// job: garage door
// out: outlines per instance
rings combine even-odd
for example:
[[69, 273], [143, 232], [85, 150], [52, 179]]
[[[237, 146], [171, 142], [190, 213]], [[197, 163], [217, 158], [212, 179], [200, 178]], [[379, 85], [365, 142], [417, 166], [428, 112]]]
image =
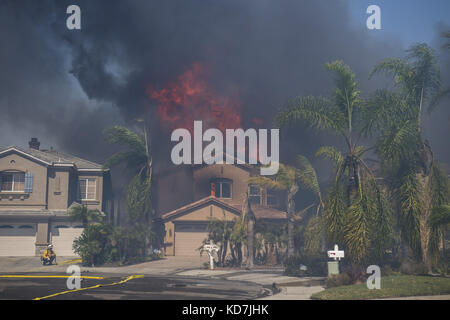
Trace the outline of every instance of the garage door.
[[82, 226], [78, 225], [62, 224], [57, 224], [52, 227], [52, 231], [51, 238], [55, 253], [59, 256], [76, 256], [72, 248], [73, 242], [76, 238], [80, 236], [83, 230]]
[[208, 235], [208, 232], [206, 232], [206, 224], [175, 224], [175, 256], [200, 256], [200, 252], [198, 249], [202, 244], [203, 240], [207, 239]]
[[36, 224], [2, 224], [0, 227], [0, 256], [35, 256]]

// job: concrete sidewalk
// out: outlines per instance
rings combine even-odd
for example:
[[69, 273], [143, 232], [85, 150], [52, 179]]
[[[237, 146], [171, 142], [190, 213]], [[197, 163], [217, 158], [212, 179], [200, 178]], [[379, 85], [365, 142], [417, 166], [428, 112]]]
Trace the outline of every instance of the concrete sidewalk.
[[306, 300], [310, 299], [311, 295], [317, 292], [324, 290], [322, 283], [324, 283], [325, 279], [324, 277], [292, 277], [284, 275], [282, 269], [277, 270], [271, 269], [262, 269], [248, 270], [234, 269], [224, 270], [220, 269], [216, 270], [195, 269], [177, 273], [177, 275], [184, 276], [199, 277], [203, 277], [215, 279], [221, 279], [250, 282], [266, 286], [272, 288], [273, 284], [281, 291], [273, 295], [267, 296], [261, 299], [268, 300]]

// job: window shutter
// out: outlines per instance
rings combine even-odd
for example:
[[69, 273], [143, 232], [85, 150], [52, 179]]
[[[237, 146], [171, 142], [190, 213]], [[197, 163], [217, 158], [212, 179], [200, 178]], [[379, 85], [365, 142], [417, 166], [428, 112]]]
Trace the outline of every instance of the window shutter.
[[24, 191], [28, 193], [31, 193], [33, 190], [33, 173], [28, 172], [26, 173], [25, 174], [25, 186]]

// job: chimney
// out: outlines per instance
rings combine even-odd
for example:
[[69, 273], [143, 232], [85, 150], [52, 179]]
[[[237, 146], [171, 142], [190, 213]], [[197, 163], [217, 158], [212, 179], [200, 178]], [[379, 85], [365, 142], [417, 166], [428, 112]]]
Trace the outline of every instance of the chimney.
[[215, 183], [213, 182], [212, 181], [210, 185], [211, 187], [210, 191], [211, 189], [211, 194], [209, 195], [214, 196], [215, 196]]
[[29, 147], [30, 149], [34, 149], [39, 150], [40, 144], [40, 143], [37, 138], [33, 137], [29, 142]]

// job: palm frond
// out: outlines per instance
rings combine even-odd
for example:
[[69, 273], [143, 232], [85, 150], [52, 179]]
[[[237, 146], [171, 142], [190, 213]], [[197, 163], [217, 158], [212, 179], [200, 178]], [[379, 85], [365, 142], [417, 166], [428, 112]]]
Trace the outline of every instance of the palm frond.
[[369, 136], [377, 132], [382, 132], [391, 127], [396, 125], [400, 122], [406, 121], [415, 117], [416, 113], [408, 106], [403, 96], [395, 92], [389, 91], [385, 89], [377, 90], [377, 91], [364, 101], [361, 114], [361, 122], [363, 123], [361, 133], [365, 136]]
[[369, 79], [373, 77], [373, 75], [378, 74], [385, 74], [394, 77], [394, 84], [409, 87], [411, 86], [412, 80], [413, 71], [409, 65], [405, 60], [398, 58], [390, 58], [382, 61], [375, 65], [371, 71], [369, 75]]
[[124, 146], [138, 153], [144, 153], [145, 155], [146, 148], [144, 139], [136, 133], [123, 126], [114, 126], [105, 130], [105, 134], [107, 135], [107, 141], [112, 144], [118, 144]]
[[297, 165], [298, 169], [296, 172], [296, 177], [299, 182], [308, 190], [312, 192], [321, 199], [321, 194], [316, 171], [315, 170], [309, 161], [305, 156], [299, 155], [297, 157]]
[[342, 243], [343, 239], [342, 240], [343, 234], [342, 229], [344, 224], [344, 220], [347, 210], [347, 198], [345, 185], [339, 182], [334, 182], [329, 190], [325, 201], [324, 220], [327, 227], [329, 242], [334, 243]]
[[382, 158], [382, 159], [390, 161], [395, 161], [403, 157], [407, 157], [416, 150], [417, 145], [419, 137], [418, 138], [417, 122], [408, 120], [402, 123], [399, 123], [397, 127], [390, 128], [390, 130], [386, 130], [383, 134], [378, 140], [376, 144], [377, 151]]
[[344, 161], [344, 157], [341, 152], [334, 147], [332, 146], [323, 146], [319, 148], [315, 154], [315, 157], [324, 157], [329, 159], [332, 160], [336, 167], [341, 166]]
[[271, 189], [280, 190], [284, 190], [284, 185], [278, 181], [274, 180], [274, 179], [262, 176], [254, 176], [256, 177], [251, 177], [246, 181], [250, 184], [256, 185], [264, 188]]
[[298, 97], [291, 99], [288, 103], [286, 108], [277, 113], [275, 123], [277, 127], [282, 127], [302, 123], [306, 123], [313, 128], [320, 130], [333, 130], [338, 132], [342, 131], [345, 125], [345, 117], [343, 113], [332, 105], [327, 99], [308, 96], [306, 97]]
[[355, 79], [355, 75], [350, 68], [350, 67], [340, 60], [338, 60], [325, 64], [325, 68], [330, 71], [333, 72], [334, 76], [335, 89], [334, 90], [334, 100], [335, 106], [339, 107], [340, 111], [346, 114], [346, 119], [351, 121], [354, 108], [359, 106], [359, 98], [360, 92], [358, 89], [358, 85]]
[[370, 247], [370, 227], [366, 212], [361, 199], [359, 199], [348, 208], [348, 212], [344, 229], [344, 237], [345, 245], [350, 255], [355, 262], [362, 263], [368, 254], [368, 250]]
[[413, 250], [415, 250], [416, 254], [419, 254], [420, 250], [420, 213], [423, 208], [420, 195], [421, 195], [422, 189], [414, 171], [412, 171], [406, 174], [401, 178], [400, 185], [395, 192], [400, 206], [399, 218], [404, 237]]
[[432, 209], [432, 212], [428, 219], [428, 223], [430, 227], [435, 228], [442, 226], [444, 226], [450, 223], [450, 205], [443, 205], [439, 206]]

